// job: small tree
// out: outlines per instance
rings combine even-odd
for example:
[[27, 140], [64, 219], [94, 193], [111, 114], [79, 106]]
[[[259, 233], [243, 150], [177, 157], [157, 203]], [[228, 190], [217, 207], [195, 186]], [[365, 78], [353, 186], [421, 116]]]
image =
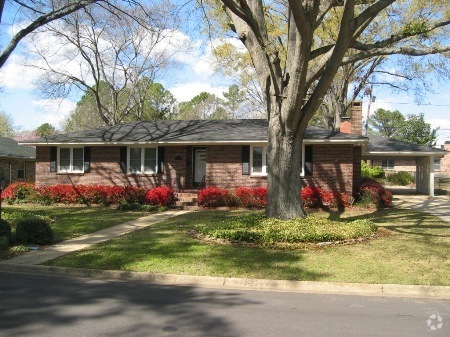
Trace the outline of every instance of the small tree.
[[43, 123], [45, 124], [41, 124], [36, 130], [36, 135], [39, 137], [44, 137], [52, 135], [56, 133], [56, 131], [55, 127], [48, 123]]
[[386, 137], [400, 139], [401, 137], [401, 131], [404, 126], [405, 122], [405, 116], [398, 111], [392, 111], [379, 108], [369, 119], [369, 124], [370, 128], [368, 130], [370, 134], [379, 134]]

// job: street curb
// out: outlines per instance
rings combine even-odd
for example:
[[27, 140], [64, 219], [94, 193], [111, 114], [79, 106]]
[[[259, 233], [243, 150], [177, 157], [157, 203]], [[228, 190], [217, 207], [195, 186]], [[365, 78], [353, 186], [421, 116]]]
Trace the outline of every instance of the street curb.
[[300, 281], [278, 280], [233, 278], [166, 274], [121, 271], [58, 267], [52, 266], [32, 265], [0, 264], [0, 270], [4, 271], [52, 275], [87, 278], [102, 280], [139, 281], [151, 284], [223, 289], [266, 291], [346, 295], [371, 296], [394, 297], [445, 299], [450, 299], [450, 286], [405, 285], [387, 284], [368, 284]]

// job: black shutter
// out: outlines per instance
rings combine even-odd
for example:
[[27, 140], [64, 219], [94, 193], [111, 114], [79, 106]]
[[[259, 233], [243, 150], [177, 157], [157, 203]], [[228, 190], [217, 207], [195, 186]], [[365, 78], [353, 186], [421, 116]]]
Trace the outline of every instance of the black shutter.
[[51, 147], [50, 148], [50, 172], [56, 172], [57, 170], [57, 147], [53, 146]]
[[159, 174], [163, 174], [164, 172], [165, 151], [165, 147], [158, 147], [158, 160], [157, 173]]
[[91, 152], [91, 148], [89, 147], [84, 147], [84, 173], [89, 173], [90, 171]]
[[313, 175], [313, 147], [311, 146], [305, 146], [305, 167], [304, 165], [305, 176], [309, 176]]
[[243, 145], [242, 148], [242, 175], [250, 175], [250, 146], [248, 145]]
[[125, 174], [127, 173], [127, 147], [120, 147], [120, 164], [121, 172]]

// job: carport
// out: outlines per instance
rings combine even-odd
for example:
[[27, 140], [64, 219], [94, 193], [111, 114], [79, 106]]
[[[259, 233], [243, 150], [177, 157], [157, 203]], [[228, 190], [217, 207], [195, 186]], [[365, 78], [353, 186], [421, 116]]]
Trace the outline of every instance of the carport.
[[362, 155], [362, 160], [410, 160], [416, 162], [416, 174], [415, 178], [416, 182], [416, 189], [417, 193], [426, 194], [430, 196], [434, 196], [434, 160], [437, 158], [443, 158], [447, 151], [416, 144], [400, 141], [382, 136], [370, 135], [368, 144], [363, 148]]

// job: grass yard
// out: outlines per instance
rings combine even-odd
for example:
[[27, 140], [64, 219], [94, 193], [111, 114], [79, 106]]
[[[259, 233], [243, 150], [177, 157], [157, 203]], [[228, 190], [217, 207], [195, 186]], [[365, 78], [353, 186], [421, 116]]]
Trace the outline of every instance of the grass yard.
[[323, 213], [318, 216], [327, 216], [335, 220], [343, 220], [372, 219], [378, 226], [386, 228], [380, 232], [390, 234], [362, 243], [347, 246], [336, 245], [310, 250], [275, 249], [258, 246], [242, 246], [206, 243], [190, 236], [188, 232], [196, 227], [242, 216], [242, 211], [206, 211], [179, 216], [125, 236], [46, 263], [48, 265], [102, 269], [111, 269], [131, 271], [254, 278], [346, 282], [443, 285], [450, 285], [450, 263], [448, 257], [450, 249], [450, 224], [444, 222], [438, 218], [424, 213], [398, 209], [387, 209], [367, 214], [352, 213], [338, 214]]
[[[50, 206], [28, 205], [20, 205], [8, 206], [2, 205], [2, 218], [13, 224], [13, 233], [15, 223], [19, 220], [29, 217], [39, 217], [49, 221], [54, 234], [54, 242], [59, 242], [103, 229], [146, 215], [147, 213], [138, 212], [122, 211], [107, 207], [66, 206]], [[0, 253], [0, 258], [4, 258], [11, 255], [6, 251]]]

